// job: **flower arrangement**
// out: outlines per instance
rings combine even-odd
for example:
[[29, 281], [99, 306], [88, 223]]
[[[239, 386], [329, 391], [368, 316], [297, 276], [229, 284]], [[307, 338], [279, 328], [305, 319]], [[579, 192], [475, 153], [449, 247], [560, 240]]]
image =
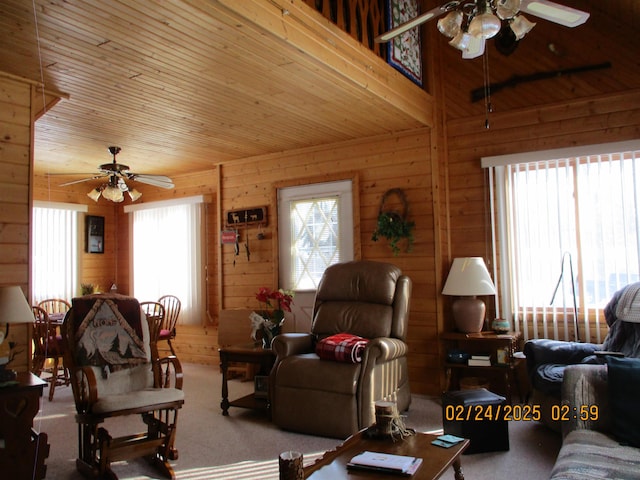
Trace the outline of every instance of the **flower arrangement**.
[[267, 287], [261, 287], [258, 291], [255, 296], [263, 308], [257, 312], [252, 312], [250, 316], [252, 327], [251, 339], [257, 340], [256, 335], [258, 331], [262, 331], [263, 337], [263, 345], [269, 349], [273, 337], [280, 333], [280, 329], [284, 320], [285, 311], [290, 312], [293, 301], [294, 293], [291, 291], [282, 289], [274, 290]]
[[380, 237], [384, 237], [390, 240], [390, 245], [394, 256], [398, 256], [400, 252], [400, 248], [398, 244], [401, 239], [407, 238], [407, 252], [411, 252], [414, 239], [413, 230], [415, 226], [415, 222], [404, 220], [401, 216], [394, 212], [383, 212], [379, 214], [376, 230], [372, 233], [372, 240], [377, 241]]

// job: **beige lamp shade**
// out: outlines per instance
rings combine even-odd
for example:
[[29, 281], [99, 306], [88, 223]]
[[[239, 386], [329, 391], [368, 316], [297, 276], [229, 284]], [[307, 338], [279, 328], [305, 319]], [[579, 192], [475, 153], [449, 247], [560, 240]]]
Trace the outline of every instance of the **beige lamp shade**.
[[495, 295], [495, 288], [482, 257], [464, 257], [462, 258], [455, 258], [444, 286], [442, 294], [461, 297], [454, 301], [452, 307], [455, 325], [457, 330], [466, 333], [476, 333], [482, 331], [486, 308], [484, 302], [475, 296], [482, 295]]
[[34, 319], [32, 310], [27, 301], [22, 289], [18, 286], [2, 286], [0, 289], [0, 324], [19, 323], [32, 323]]
[[[2, 286], [0, 289], [0, 367], [4, 368], [10, 359], [10, 350], [8, 342], [5, 341], [9, 331], [8, 324], [25, 323], [29, 323], [34, 321], [32, 310], [19, 286]], [[4, 382], [15, 379], [15, 374], [11, 371], [6, 373], [0, 373], [0, 382]]]

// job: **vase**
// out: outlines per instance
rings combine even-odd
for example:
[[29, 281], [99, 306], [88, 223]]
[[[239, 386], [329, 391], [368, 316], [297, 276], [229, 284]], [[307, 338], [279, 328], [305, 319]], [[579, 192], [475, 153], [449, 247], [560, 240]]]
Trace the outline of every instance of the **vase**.
[[264, 349], [270, 349], [273, 338], [281, 333], [281, 325], [277, 325], [271, 327], [263, 326], [262, 331], [262, 345]]
[[510, 331], [510, 323], [508, 320], [504, 319], [494, 319], [491, 326], [494, 331], [498, 333], [506, 333]]

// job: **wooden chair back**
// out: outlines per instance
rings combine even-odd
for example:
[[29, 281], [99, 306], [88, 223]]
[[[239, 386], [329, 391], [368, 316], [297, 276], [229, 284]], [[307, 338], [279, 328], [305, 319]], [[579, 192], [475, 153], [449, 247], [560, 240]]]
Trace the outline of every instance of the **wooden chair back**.
[[166, 341], [168, 345], [172, 355], [176, 356], [176, 351], [171, 341], [176, 338], [176, 327], [178, 318], [181, 308], [181, 302], [178, 297], [171, 295], [165, 295], [159, 298], [158, 302], [164, 306], [165, 310], [165, 317], [158, 336], [158, 341]]
[[176, 327], [181, 307], [181, 302], [179, 298], [173, 295], [163, 295], [157, 301], [164, 306], [165, 314], [165, 318], [161, 329], [171, 332], [171, 338], [175, 338], [176, 334]]
[[161, 303], [153, 301], [146, 301], [144, 302], [140, 302], [140, 306], [147, 317], [148, 323], [149, 323], [150, 337], [153, 343], [157, 343], [161, 328], [165, 321], [165, 312], [164, 307]]
[[55, 298], [40, 301], [37, 306], [43, 308], [49, 315], [54, 314], [65, 314], [71, 307], [70, 303], [63, 299]]

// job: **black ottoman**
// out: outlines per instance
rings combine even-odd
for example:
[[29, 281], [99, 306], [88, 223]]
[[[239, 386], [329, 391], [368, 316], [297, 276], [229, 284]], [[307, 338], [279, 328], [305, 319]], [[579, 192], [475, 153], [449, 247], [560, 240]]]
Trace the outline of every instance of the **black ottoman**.
[[506, 406], [506, 398], [491, 392], [483, 388], [478, 389], [462, 390], [445, 392], [442, 397], [444, 433], [468, 438], [471, 442], [464, 454], [509, 450], [508, 422], [505, 418], [504, 406]]

